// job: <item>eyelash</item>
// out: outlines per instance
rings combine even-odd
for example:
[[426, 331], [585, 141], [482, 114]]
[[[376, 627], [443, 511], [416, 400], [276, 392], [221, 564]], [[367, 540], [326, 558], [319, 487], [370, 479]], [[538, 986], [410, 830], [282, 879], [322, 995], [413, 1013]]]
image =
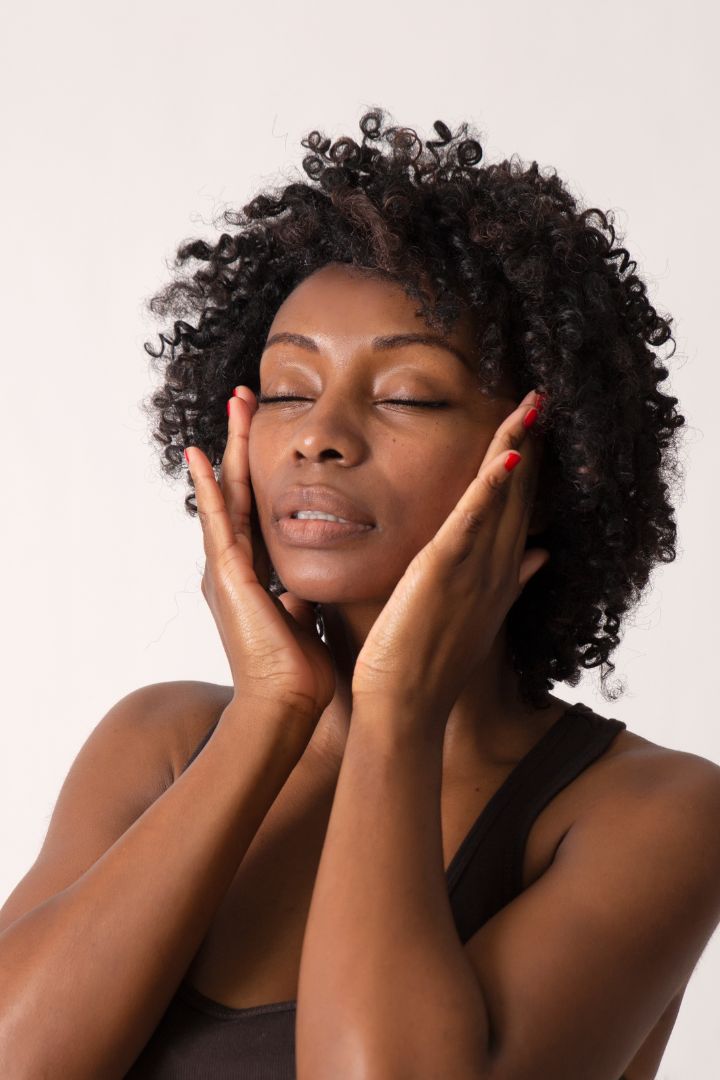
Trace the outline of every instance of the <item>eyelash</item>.
[[[446, 406], [448, 403], [444, 401], [423, 401], [411, 399], [386, 399], [388, 403], [393, 403], [431, 408], [438, 408]], [[271, 397], [261, 395], [257, 395], [257, 399], [259, 404], [271, 402], [288, 401], [304, 401], [311, 400], [302, 397], [286, 395]]]

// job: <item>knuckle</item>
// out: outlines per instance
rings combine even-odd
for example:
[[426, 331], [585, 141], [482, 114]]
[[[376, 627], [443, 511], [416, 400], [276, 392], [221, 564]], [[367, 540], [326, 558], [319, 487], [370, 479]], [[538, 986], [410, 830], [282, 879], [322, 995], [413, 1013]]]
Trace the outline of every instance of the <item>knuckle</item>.
[[463, 515], [463, 523], [466, 532], [473, 533], [481, 531], [487, 519], [487, 514], [483, 507], [467, 508]]
[[222, 508], [202, 509], [198, 508], [198, 514], [203, 530], [212, 520], [212, 519], [222, 513]]
[[507, 471], [503, 469], [503, 472], [492, 471], [487, 474], [486, 481], [486, 485], [493, 497], [503, 499], [507, 498], [508, 491], [508, 487], [506, 483]]

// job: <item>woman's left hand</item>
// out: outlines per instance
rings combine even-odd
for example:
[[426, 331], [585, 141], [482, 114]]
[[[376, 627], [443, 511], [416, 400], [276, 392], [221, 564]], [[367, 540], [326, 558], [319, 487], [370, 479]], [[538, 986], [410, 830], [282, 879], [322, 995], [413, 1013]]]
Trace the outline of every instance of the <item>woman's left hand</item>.
[[[372, 627], [357, 657], [352, 682], [353, 700], [392, 701], [408, 705], [417, 704], [426, 716], [444, 727], [452, 707], [465, 686], [473, 669], [485, 660], [506, 617], [528, 580], [551, 558], [547, 550], [539, 548], [524, 549], [538, 481], [543, 441], [523, 426], [524, 419], [540, 395], [532, 390], [497, 429], [477, 474], [431, 541], [413, 558]], [[511, 473], [505, 466], [509, 451], [521, 450], [521, 461]]]

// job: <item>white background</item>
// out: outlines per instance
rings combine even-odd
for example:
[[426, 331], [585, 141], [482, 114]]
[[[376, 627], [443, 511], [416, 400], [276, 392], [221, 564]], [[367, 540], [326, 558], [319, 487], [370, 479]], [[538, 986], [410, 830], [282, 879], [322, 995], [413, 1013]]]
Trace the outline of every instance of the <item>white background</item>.
[[[240, 4], [175, 0], [94, 4], [76, 1], [8, 5], [2, 21], [2, 284], [3, 674], [0, 903], [36, 857], [61, 783], [83, 741], [113, 703], [136, 686], [188, 678], [230, 683], [225, 654], [199, 587], [202, 568], [201, 526], [183, 511], [184, 486], [163, 481], [138, 403], [152, 385], [144, 344], [162, 327], [144, 313], [143, 303], [170, 277], [166, 263], [187, 236], [217, 237], [210, 223], [219, 209], [244, 205], [261, 185], [289, 173], [301, 161], [300, 137], [313, 128], [356, 136], [363, 107], [378, 104], [426, 137], [439, 117], [452, 126], [467, 118], [480, 128], [487, 162], [512, 154], [555, 167], [587, 204], [613, 210], [659, 310], [673, 314], [678, 348], [665, 389], [678, 395], [688, 423], [684, 453], [687, 478], [678, 508], [679, 554], [675, 564], [659, 568], [614, 657], [627, 690], [613, 705], [599, 696], [597, 670], [575, 688], [555, 686], [561, 697], [583, 701], [653, 742], [720, 761], [717, 693], [718, 379], [717, 334], [717, 84], [713, 76], [718, 26], [710, 3], [621, 2], [387, 3]], [[716, 1011], [720, 957], [720, 935], [715, 935], [695, 970], [658, 1075], [662, 1080], [709, 1080], [720, 1075], [720, 1039]]]

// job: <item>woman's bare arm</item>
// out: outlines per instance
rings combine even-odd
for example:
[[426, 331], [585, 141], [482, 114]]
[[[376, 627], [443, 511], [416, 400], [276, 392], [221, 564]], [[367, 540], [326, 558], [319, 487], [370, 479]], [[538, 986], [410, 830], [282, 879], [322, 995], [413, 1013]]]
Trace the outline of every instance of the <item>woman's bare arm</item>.
[[[0, 1074], [7, 1080], [54, 1075], [70, 1080], [95, 1076], [122, 1078], [152, 1034], [204, 937], [213, 916], [259, 826], [304, 750], [294, 719], [280, 706], [235, 699], [227, 705], [210, 740], [185, 772], [143, 809], [142, 802], [149, 780], [137, 731], [147, 730], [147, 717], [137, 716], [158, 687], [146, 687], [125, 698], [104, 718], [73, 764], [57, 804], [41, 856], [0, 913]], [[86, 814], [91, 818], [90, 830], [107, 829], [107, 844], [85, 868], [75, 854], [76, 871], [70, 883], [60, 863], [73, 862], [73, 834], [82, 848]], [[17, 913], [33, 890], [45, 897]], [[136, 777], [132, 785], [119, 783], [117, 774]], [[48, 887], [53, 872], [58, 882], [54, 890]], [[157, 739], [145, 742], [151, 755]]]

